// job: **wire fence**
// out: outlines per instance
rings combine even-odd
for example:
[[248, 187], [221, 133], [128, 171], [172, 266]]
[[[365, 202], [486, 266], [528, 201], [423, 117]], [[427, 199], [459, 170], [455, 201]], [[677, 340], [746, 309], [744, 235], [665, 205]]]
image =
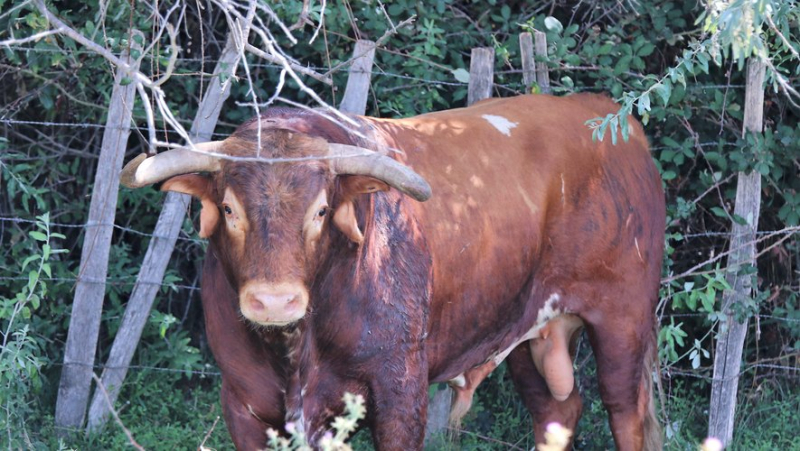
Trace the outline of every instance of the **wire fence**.
[[[104, 280], [89, 281], [117, 287], [132, 287], [138, 284], [158, 285], [162, 288], [195, 292], [201, 289], [197, 286], [160, 280], [156, 281], [138, 280], [136, 275], [109, 277]], [[800, 378], [800, 366], [793, 366], [770, 363], [751, 362], [745, 365], [737, 377], [742, 376], [758, 369], [773, 370], [772, 376], [777, 374], [781, 377]], [[661, 367], [662, 378], [687, 377], [709, 381], [721, 380], [710, 375], [714, 368], [699, 368], [691, 371], [672, 365]], [[137, 365], [126, 366], [130, 370], [166, 372], [205, 377], [210, 376], [215, 377], [220, 376], [219, 371], [182, 369]], [[768, 313], [757, 313], [753, 315], [759, 320], [767, 320], [782, 324], [787, 327], [795, 327], [800, 323], [800, 319], [788, 316], [779, 316]], [[729, 238], [731, 233], [721, 232], [704, 232], [681, 235], [684, 240], [703, 238]], [[102, 224], [112, 226], [117, 230], [144, 238], [168, 238], [115, 224]], [[676, 319], [685, 318], [710, 318], [708, 313], [675, 313], [660, 314], [662, 320], [669, 318]], [[41, 277], [41, 281], [74, 284], [80, 280], [87, 281], [86, 278], [75, 277]], [[37, 221], [30, 219], [14, 217], [0, 217], [0, 223], [11, 223], [21, 225], [34, 225]], [[770, 231], [756, 231], [757, 236], [778, 235], [794, 235], [800, 233], [795, 227], [784, 230]], [[84, 229], [91, 226], [83, 224], [51, 222], [49, 226], [73, 229]], [[11, 276], [1, 275], [0, 281], [8, 282], [27, 283], [28, 277], [23, 276]], [[207, 240], [183, 236], [179, 236], [178, 240], [199, 244]], [[100, 370], [108, 368], [119, 369], [124, 367], [95, 364], [93, 368]], [[64, 363], [53, 362], [50, 364], [58, 366]], [[781, 358], [792, 358], [791, 354]], [[800, 355], [793, 358], [800, 359]]]
[[[396, 73], [375, 67], [371, 74], [379, 84], [382, 78], [407, 81], [412, 86], [419, 86], [455, 88], [468, 88], [468, 83], [456, 80], [451, 74], [440, 68], [439, 77], [425, 77]], [[41, 121], [17, 119], [7, 114], [0, 118], [0, 124], [11, 127], [47, 127], [80, 130], [94, 130], [123, 129], [92, 122]], [[111, 277], [91, 282], [102, 283], [118, 287], [130, 287], [140, 284], [158, 285], [163, 288], [195, 292], [199, 290], [199, 286], [163, 281], [138, 280], [136, 275]], [[206, 370], [185, 369], [139, 365], [114, 366], [96, 364], [91, 366], [95, 370], [122, 369], [181, 374], [203, 377], [220, 377], [220, 372], [210, 367]], [[800, 380], [800, 366], [756, 361], [744, 365], [738, 374], [729, 378], [740, 377], [757, 370], [769, 370], [771, 375]], [[709, 381], [721, 381], [712, 377], [713, 367], [701, 367], [691, 371], [677, 366], [665, 366], [660, 370], [664, 378], [684, 377]], [[89, 226], [111, 226], [117, 231], [148, 239], [157, 238], [168, 238], [117, 224], [102, 223], [93, 225], [70, 223], [50, 222], [51, 227], [85, 230]], [[800, 323], [800, 318], [758, 313], [757, 318], [773, 321], [789, 328]], [[682, 240], [689, 240], [705, 238], [729, 238], [730, 232], [698, 232], [680, 235]], [[743, 84], [690, 85], [691, 90], [745, 89]], [[200, 65], [212, 67], [218, 62], [212, 59], [179, 57], [178, 63]], [[528, 88], [521, 82], [494, 83], [495, 88], [515, 92], [523, 92]], [[9, 223], [24, 227], [36, 224], [36, 220], [17, 217], [0, 217], [0, 223]], [[663, 318], [708, 318], [708, 313], [666, 313]], [[86, 278], [74, 277], [41, 277], [48, 282], [73, 284]], [[780, 235], [794, 235], [800, 233], [797, 229], [768, 231], [757, 231], [755, 236]], [[701, 148], [738, 145], [733, 141], [709, 141], [692, 145]], [[63, 50], [13, 46], [8, 49], [15, 51], [63, 53]], [[11, 275], [0, 275], [0, 281], [26, 283], [29, 277]], [[138, 126], [135, 122], [144, 123], [145, 117], [135, 117], [131, 128], [144, 136], [148, 131], [147, 126]], [[281, 65], [253, 62], [248, 64], [253, 68], [273, 70], [281, 70]], [[201, 244], [206, 240], [183, 235], [178, 236], [178, 241]], [[503, 76], [516, 76], [522, 74], [521, 68], [495, 72]], [[564, 66], [557, 69], [566, 73], [580, 71], [593, 71], [585, 68]], [[595, 87], [578, 87], [573, 91], [581, 92], [586, 91], [599, 92], [603, 88]], [[331, 68], [308, 66], [308, 69], [326, 74]], [[18, 157], [13, 154], [0, 155], [0, 164], [3, 160], [12, 161]], [[173, 130], [162, 130], [158, 132], [179, 139], [178, 133]], [[95, 55], [91, 50], [70, 51], [74, 55]], [[650, 149], [656, 151], [676, 148], [673, 146], [655, 146]], [[799, 359], [796, 355], [786, 354], [781, 359]], [[213, 136], [219, 138], [227, 137], [226, 133], [214, 132]], [[176, 72], [176, 76], [188, 75], [197, 76], [198, 72], [181, 74]], [[62, 367], [63, 362], [53, 361], [50, 365]]]

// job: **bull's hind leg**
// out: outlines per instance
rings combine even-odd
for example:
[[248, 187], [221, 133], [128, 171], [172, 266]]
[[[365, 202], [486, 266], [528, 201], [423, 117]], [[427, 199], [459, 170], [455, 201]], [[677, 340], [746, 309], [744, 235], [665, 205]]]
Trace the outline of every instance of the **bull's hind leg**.
[[661, 449], [661, 435], [654, 411], [651, 374], [656, 356], [655, 334], [652, 319], [647, 319], [651, 316], [637, 317], [629, 312], [618, 311], [615, 317], [607, 317], [601, 322], [594, 324], [587, 324], [587, 331], [596, 357], [600, 394], [609, 415], [611, 429], [618, 450], [622, 451], [657, 450]]
[[509, 355], [507, 360], [511, 377], [527, 408], [532, 416], [534, 433], [537, 444], [543, 443], [547, 424], [555, 421], [574, 432], [582, 411], [582, 401], [578, 390], [575, 386], [564, 401], [557, 401], [552, 395], [544, 378], [535, 365], [529, 343], [525, 342], [515, 348]]

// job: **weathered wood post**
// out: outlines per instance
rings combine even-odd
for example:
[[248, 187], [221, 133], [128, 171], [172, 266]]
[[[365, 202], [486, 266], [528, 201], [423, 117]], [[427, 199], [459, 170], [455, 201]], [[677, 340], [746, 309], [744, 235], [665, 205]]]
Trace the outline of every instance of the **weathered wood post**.
[[[470, 75], [468, 87], [468, 106], [476, 102], [491, 97], [493, 82], [494, 60], [494, 50], [490, 48], [474, 48], [471, 53], [472, 57], [470, 64]], [[447, 387], [442, 390], [438, 390], [429, 404], [426, 428], [426, 444], [434, 435], [445, 431], [449, 424], [449, 417], [453, 394], [452, 388]]]
[[[723, 292], [722, 309], [727, 318], [719, 334], [716, 349], [710, 406], [709, 435], [720, 439], [724, 446], [728, 446], [732, 438], [738, 387], [739, 374], [742, 361], [742, 352], [748, 325], [748, 319], [738, 323], [732, 308], [735, 304], [749, 300], [752, 294], [752, 282], [754, 274], [740, 274], [743, 265], [749, 264], [756, 265], [756, 250], [755, 241], [760, 211], [761, 176], [758, 171], [753, 170], [748, 174], [741, 172], [738, 175], [734, 214], [745, 219], [746, 225], [733, 222], [731, 236], [731, 253], [728, 258], [726, 280], [733, 289]], [[765, 63], [757, 58], [751, 57], [748, 62], [743, 132], [761, 133], [763, 126], [763, 110]]]
[[365, 115], [369, 92], [371, 76], [375, 52], [375, 42], [367, 40], [357, 40], [353, 53], [353, 57], [356, 58], [349, 70], [348, 78], [343, 98], [338, 109], [342, 112]]
[[[546, 61], [537, 61], [535, 64], [535, 69], [537, 82], [543, 94], [549, 94], [551, 90], [550, 87], [549, 72]], [[548, 59], [546, 33], [539, 31], [534, 31], [535, 47], [535, 55], [544, 60]]]
[[[106, 366], [102, 373], [102, 384], [106, 388], [112, 406], [116, 400], [134, 354], [154, 301], [162, 282], [164, 274], [186, 214], [191, 198], [185, 194], [171, 192], [167, 195], [133, 290], [126, 307], [122, 323], [114, 340]], [[209, 85], [196, 114], [190, 133], [194, 142], [210, 141], [222, 107], [230, 92], [231, 81], [221, 82], [220, 76], [226, 69], [235, 71], [239, 56], [232, 35], [229, 35], [226, 45], [214, 71], [217, 76]], [[92, 432], [99, 430], [104, 426], [109, 416], [111, 407], [101, 392], [96, 389], [91, 402], [87, 424], [87, 431]]]
[[493, 85], [494, 53], [494, 48], [474, 48], [471, 53], [470, 72], [470, 77], [468, 87], [468, 105], [471, 105], [477, 101], [491, 97]]
[[534, 54], [534, 47], [532, 35], [528, 32], [524, 32], [519, 35], [520, 52], [523, 71], [523, 80], [525, 87], [525, 93], [530, 93], [530, 87], [537, 82], [536, 75], [536, 70]]
[[[129, 81], [129, 74], [118, 68], [116, 75], [95, 178], [88, 219], [86, 224], [80, 265], [72, 308], [63, 365], [56, 404], [55, 423], [59, 436], [82, 426], [88, 401], [106, 286], [106, 281], [119, 186], [119, 175], [123, 162], [129, 134], [136, 89], [136, 85], [132, 83], [123, 86], [123, 80]], [[138, 70], [139, 64], [125, 51], [122, 57], [134, 71]], [[131, 38], [131, 48], [141, 52], [141, 46]]]

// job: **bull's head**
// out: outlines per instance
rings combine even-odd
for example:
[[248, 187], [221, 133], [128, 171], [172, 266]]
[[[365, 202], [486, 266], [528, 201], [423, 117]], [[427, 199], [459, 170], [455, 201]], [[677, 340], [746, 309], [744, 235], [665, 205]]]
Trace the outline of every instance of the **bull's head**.
[[407, 167], [387, 156], [358, 147], [332, 143], [288, 130], [271, 129], [262, 131], [260, 157], [290, 159], [294, 161], [269, 164], [254, 160], [258, 139], [255, 133], [237, 133], [224, 141], [196, 145], [199, 152], [178, 148], [147, 158], [141, 155], [127, 164], [121, 175], [121, 182], [132, 189], [163, 181], [161, 189], [189, 194], [201, 201], [200, 236], [210, 238], [230, 282], [238, 292], [240, 310], [245, 318], [262, 325], [287, 325], [305, 316], [309, 300], [309, 288], [322, 257], [330, 243], [326, 229], [333, 226], [353, 242], [361, 243], [364, 238], [359, 228], [353, 201], [359, 195], [394, 188], [420, 201], [430, 197], [430, 187], [424, 179]]

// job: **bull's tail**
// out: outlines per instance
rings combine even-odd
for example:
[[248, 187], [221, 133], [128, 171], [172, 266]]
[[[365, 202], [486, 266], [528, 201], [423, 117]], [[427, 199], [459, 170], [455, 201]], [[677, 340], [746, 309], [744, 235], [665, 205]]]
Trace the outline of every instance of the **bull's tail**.
[[644, 357], [644, 370], [642, 373], [642, 386], [647, 397], [647, 403], [644, 414], [644, 449], [647, 451], [655, 451], [663, 449], [662, 435], [661, 427], [656, 413], [655, 406], [654, 386], [653, 381], [655, 376], [660, 378], [660, 367], [658, 357], [657, 334], [655, 334], [649, 341], [648, 349]]

